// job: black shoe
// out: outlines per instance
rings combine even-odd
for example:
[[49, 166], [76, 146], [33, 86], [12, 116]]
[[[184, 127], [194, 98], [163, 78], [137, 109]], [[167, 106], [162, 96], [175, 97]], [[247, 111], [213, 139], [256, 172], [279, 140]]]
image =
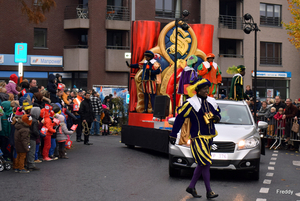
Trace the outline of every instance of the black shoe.
[[34, 167], [33, 168], [29, 168], [29, 171], [39, 171], [40, 169], [41, 168]]
[[80, 141], [85, 141], [82, 139], [80, 139]]
[[141, 113], [149, 113], [147, 112], [149, 111], [145, 110]]
[[93, 145], [93, 143], [83, 143], [86, 145]]
[[201, 195], [197, 195], [197, 192], [195, 188], [193, 188], [187, 187], [186, 192], [190, 193], [193, 197], [197, 198], [201, 198]]
[[206, 195], [207, 199], [210, 199], [218, 197], [218, 194], [216, 194], [212, 191], [209, 192], [208, 191]]
[[81, 142], [81, 140], [76, 140], [77, 142]]

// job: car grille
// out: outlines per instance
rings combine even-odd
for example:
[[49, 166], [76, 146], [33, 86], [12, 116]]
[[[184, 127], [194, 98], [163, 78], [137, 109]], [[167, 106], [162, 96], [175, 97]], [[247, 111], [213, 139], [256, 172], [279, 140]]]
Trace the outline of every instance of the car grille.
[[211, 152], [220, 152], [233, 153], [235, 148], [235, 143], [231, 142], [213, 142], [211, 150]]
[[216, 166], [219, 167], [217, 166], [222, 167], [228, 166], [232, 163], [231, 162], [230, 160], [212, 160], [212, 166]]

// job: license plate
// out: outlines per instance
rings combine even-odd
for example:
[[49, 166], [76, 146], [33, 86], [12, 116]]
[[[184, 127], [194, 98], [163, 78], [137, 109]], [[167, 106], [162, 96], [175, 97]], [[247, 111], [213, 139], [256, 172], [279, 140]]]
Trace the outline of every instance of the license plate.
[[220, 153], [211, 153], [212, 159], [221, 159], [225, 160], [228, 159], [228, 154]]

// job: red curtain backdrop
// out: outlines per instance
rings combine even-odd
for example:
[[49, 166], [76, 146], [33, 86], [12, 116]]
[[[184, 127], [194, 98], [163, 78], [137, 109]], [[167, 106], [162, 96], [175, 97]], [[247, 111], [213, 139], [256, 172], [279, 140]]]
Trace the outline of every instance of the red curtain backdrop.
[[[157, 45], [158, 38], [160, 31], [160, 22], [154, 21], [134, 21], [133, 23], [132, 21], [131, 34], [131, 64], [135, 64], [139, 62], [143, 59], [145, 50], [149, 50]], [[130, 100], [129, 111], [135, 111], [136, 106], [137, 102], [137, 92], [134, 77], [138, 69], [131, 69], [130, 76], [129, 86], [130, 94]]]
[[212, 53], [213, 39], [214, 26], [209, 24], [189, 24], [189, 25], [193, 30], [194, 31], [197, 38], [197, 48], [203, 51], [205, 54]]

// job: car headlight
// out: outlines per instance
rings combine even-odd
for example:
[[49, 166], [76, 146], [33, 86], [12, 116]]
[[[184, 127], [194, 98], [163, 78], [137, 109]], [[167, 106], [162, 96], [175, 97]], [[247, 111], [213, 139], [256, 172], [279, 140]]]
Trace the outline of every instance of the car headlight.
[[258, 138], [254, 137], [252, 137], [239, 141], [238, 146], [238, 150], [247, 149], [253, 148], [257, 146], [259, 143], [260, 142]]

